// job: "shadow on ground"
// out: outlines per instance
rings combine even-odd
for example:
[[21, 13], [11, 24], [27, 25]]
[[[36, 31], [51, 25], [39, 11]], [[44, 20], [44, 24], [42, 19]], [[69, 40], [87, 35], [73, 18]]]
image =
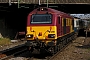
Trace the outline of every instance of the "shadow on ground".
[[74, 47], [86, 49], [90, 49], [90, 45], [84, 45], [82, 46], [76, 46]]

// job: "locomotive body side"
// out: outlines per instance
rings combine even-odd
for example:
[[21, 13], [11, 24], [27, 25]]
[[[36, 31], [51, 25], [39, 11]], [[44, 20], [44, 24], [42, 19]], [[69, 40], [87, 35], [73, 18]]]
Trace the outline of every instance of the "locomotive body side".
[[[67, 35], [72, 36], [70, 35], [74, 34], [74, 19], [70, 16], [67, 14], [53, 9], [44, 7], [40, 7], [42, 8], [38, 8], [34, 10], [28, 15], [27, 24], [27, 34], [26, 32], [27, 45], [31, 47], [29, 48], [36, 48], [41, 49], [39, 48], [44, 47], [45, 49], [45, 46], [47, 50], [48, 49], [53, 46], [57, 46], [62, 40], [61, 38], [65, 39], [65, 37], [69, 36]], [[66, 39], [65, 42], [67, 42]]]

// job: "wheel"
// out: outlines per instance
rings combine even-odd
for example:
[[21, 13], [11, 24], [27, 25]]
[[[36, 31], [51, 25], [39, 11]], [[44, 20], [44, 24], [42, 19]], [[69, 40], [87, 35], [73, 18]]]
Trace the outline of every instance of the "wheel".
[[54, 47], [50, 47], [48, 50], [51, 55], [54, 55], [55, 54], [55, 50]]

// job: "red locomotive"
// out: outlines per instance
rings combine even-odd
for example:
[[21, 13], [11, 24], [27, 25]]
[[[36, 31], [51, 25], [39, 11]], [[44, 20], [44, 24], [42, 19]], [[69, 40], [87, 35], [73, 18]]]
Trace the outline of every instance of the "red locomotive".
[[31, 12], [29, 14], [27, 20], [27, 31], [26, 35], [27, 45], [28, 46], [30, 51], [33, 51], [33, 49], [37, 49], [41, 50], [43, 48], [52, 53], [56, 53], [58, 51], [65, 45], [70, 41], [74, 39], [74, 18], [68, 14], [65, 13], [51, 8], [44, 7], [40, 7], [36, 9], [35, 9]]

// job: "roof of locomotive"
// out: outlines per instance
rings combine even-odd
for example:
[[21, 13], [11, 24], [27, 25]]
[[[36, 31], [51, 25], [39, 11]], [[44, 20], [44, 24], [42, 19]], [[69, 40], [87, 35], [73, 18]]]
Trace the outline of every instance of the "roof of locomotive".
[[47, 11], [52, 13], [59, 14], [61, 16], [65, 16], [70, 18], [74, 18], [68, 14], [61, 11], [56, 10], [51, 8], [44, 7], [40, 7], [35, 9], [31, 12], [29, 13], [32, 14], [38, 11], [36, 10], [39, 9], [43, 8], [47, 9]]

